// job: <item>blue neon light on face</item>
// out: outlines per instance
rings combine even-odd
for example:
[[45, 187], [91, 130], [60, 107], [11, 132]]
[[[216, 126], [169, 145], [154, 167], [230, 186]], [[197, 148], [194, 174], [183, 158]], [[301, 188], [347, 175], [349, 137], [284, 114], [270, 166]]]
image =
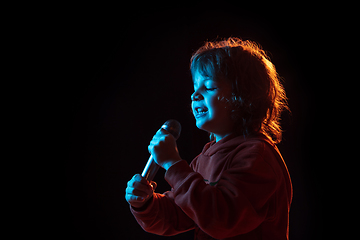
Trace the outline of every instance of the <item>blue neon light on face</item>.
[[194, 92], [191, 97], [192, 101], [192, 111], [196, 120], [196, 124], [198, 128], [214, 134], [217, 141], [224, 137], [232, 132], [234, 123], [231, 117], [231, 109], [229, 104], [225, 101], [220, 100], [224, 98], [231, 99], [231, 88], [230, 84], [225, 81], [216, 81], [209, 77], [201, 75], [197, 70], [194, 75]]

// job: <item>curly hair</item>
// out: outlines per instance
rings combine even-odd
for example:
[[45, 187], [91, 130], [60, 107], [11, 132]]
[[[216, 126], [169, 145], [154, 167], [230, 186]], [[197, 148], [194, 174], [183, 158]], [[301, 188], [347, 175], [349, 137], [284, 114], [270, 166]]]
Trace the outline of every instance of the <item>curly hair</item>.
[[213, 42], [207, 42], [195, 52], [191, 58], [190, 70], [193, 76], [197, 70], [201, 75], [212, 78], [216, 80], [224, 79], [230, 83], [232, 88], [232, 95], [231, 99], [220, 99], [228, 102], [232, 107], [232, 117], [235, 122], [235, 127], [234, 131], [245, 136], [257, 132], [261, 132], [266, 136], [275, 144], [279, 143], [282, 138], [282, 130], [280, 124], [280, 120], [281, 114], [284, 109], [290, 111], [287, 101], [286, 93], [280, 81], [280, 78], [274, 66], [265, 52], [259, 45], [254, 42], [248, 40], [244, 41], [238, 38], [231, 37], [225, 40]]

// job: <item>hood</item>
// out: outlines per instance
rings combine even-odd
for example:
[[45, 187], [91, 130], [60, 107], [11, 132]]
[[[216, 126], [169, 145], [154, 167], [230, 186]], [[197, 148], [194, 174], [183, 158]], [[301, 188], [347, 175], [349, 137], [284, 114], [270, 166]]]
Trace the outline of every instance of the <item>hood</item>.
[[253, 140], [262, 140], [267, 142], [271, 144], [267, 137], [260, 133], [244, 137], [243, 135], [233, 134], [229, 135], [217, 142], [213, 141], [210, 142], [205, 145], [202, 151], [202, 154], [206, 156], [211, 156], [216, 153], [224, 152], [228, 152], [231, 151], [237, 147], [241, 144], [246, 141]]

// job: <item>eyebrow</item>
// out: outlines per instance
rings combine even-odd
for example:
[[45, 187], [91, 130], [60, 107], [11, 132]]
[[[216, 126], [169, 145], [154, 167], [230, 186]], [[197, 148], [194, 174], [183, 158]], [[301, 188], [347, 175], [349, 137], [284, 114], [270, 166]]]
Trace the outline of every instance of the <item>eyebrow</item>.
[[[205, 79], [201, 81], [204, 82], [204, 83], [208, 81], [212, 81], [217, 82], [215, 80], [208, 78]], [[195, 86], [195, 82], [193, 80], [193, 82]]]
[[[204, 85], [207, 81], [215, 81], [211, 79], [205, 79], [200, 82], [203, 82]], [[199, 81], [194, 82], [193, 80], [193, 84], [194, 86], [198, 84], [195, 84], [199, 82]]]

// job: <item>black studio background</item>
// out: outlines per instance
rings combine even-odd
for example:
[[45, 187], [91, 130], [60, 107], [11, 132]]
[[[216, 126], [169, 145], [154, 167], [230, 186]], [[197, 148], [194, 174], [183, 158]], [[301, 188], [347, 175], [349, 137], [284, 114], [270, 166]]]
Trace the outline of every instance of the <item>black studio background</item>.
[[[67, 9], [61, 29], [67, 60], [65, 66], [66, 76], [64, 80], [67, 109], [66, 119], [67, 127], [66, 131], [68, 155], [65, 167], [66, 186], [64, 210], [64, 220], [60, 226], [60, 233], [68, 239], [193, 239], [193, 231], [172, 237], [162, 237], [144, 232], [132, 216], [124, 196], [127, 181], [136, 173], [140, 174], [148, 158], [147, 145], [158, 128], [168, 119], [177, 119], [182, 125], [182, 132], [177, 144], [182, 158], [190, 162], [197, 155], [208, 140], [207, 134], [197, 129], [190, 111], [190, 96], [193, 90], [189, 68], [190, 55], [207, 40], [213, 40], [232, 36], [257, 41], [268, 51], [279, 73], [284, 79], [292, 114], [283, 114], [284, 140], [279, 146], [287, 165], [293, 181], [294, 195], [290, 216], [290, 239], [322, 239], [322, 227], [321, 186], [318, 175], [319, 168], [315, 165], [314, 140], [308, 137], [313, 132], [316, 124], [313, 120], [315, 113], [313, 105], [316, 91], [312, 86], [316, 78], [314, 71], [315, 60], [309, 56], [310, 41], [305, 40], [310, 36], [312, 44], [321, 41], [321, 36], [315, 30], [318, 23], [310, 21], [313, 16], [311, 12], [284, 10], [284, 6], [276, 12], [267, 9], [250, 11], [246, 6], [234, 8], [228, 7], [221, 10], [217, 7], [199, 11], [192, 7], [177, 6], [171, 11], [154, 8], [140, 11], [135, 7], [128, 9], [108, 7], [82, 6]], [[157, 193], [167, 191], [170, 187], [163, 178], [164, 171], [160, 170], [155, 179], [158, 183]], [[300, 13], [307, 16], [308, 21], [299, 21]]]

